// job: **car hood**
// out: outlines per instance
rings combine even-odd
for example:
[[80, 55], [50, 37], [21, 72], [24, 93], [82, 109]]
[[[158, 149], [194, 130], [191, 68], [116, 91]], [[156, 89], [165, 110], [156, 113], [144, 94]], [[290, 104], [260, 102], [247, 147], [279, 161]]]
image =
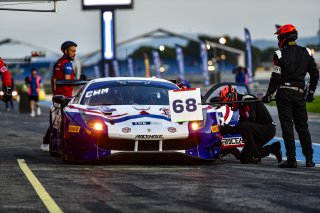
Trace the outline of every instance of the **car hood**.
[[171, 122], [169, 107], [168, 105], [112, 105], [108, 106], [88, 106], [84, 109], [84, 113], [98, 116], [103, 118], [108, 128], [108, 134], [109, 138], [141, 140], [155, 140], [178, 139], [183, 139], [188, 138], [189, 134], [188, 126], [188, 122], [183, 122], [179, 123]]

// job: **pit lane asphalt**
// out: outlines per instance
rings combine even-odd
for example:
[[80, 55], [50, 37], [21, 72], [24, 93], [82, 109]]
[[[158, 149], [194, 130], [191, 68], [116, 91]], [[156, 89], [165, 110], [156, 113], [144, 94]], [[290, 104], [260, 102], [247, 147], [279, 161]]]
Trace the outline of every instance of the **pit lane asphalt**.
[[[0, 125], [0, 212], [48, 212], [47, 208], [37, 194], [24, 173], [19, 167], [17, 159], [24, 159], [32, 172], [55, 202], [63, 212], [320, 212], [320, 168], [307, 168], [300, 162], [297, 169], [277, 169], [277, 162], [272, 158], [263, 159], [262, 163], [257, 165], [247, 165], [241, 164], [231, 156], [227, 156], [222, 160], [216, 161], [210, 164], [187, 165], [176, 162], [170, 165], [155, 164], [155, 165], [144, 164], [130, 165], [73, 165], [63, 164], [59, 158], [52, 157], [46, 152], [39, 152], [39, 145], [48, 126], [48, 110], [43, 107], [43, 115], [35, 118], [30, 118], [28, 114], [19, 114], [17, 109], [12, 112], [4, 112], [2, 105], [0, 111], [1, 120]], [[319, 123], [311, 123], [309, 127], [319, 129]]]

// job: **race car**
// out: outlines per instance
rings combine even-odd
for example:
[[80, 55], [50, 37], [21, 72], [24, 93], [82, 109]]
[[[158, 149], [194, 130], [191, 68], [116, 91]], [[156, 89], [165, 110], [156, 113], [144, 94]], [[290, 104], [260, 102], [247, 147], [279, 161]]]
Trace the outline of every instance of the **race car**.
[[[116, 78], [101, 78], [92, 80], [86, 83], [70, 101], [61, 95], [53, 96], [54, 103], [50, 115], [50, 130], [51, 134], [49, 147], [51, 155], [58, 155], [66, 162], [102, 161], [114, 158], [123, 159], [129, 159], [129, 156], [138, 159], [147, 156], [154, 158], [169, 156], [188, 158], [194, 160], [212, 161], [219, 158], [223, 148], [235, 147], [243, 145], [240, 135], [221, 135], [220, 126], [225, 124], [234, 125], [238, 122], [238, 112], [232, 112], [228, 106], [214, 105], [214, 101], [218, 101], [218, 92], [225, 84], [218, 85], [211, 89], [203, 98], [204, 102], [212, 103], [208, 105], [201, 105], [204, 120], [181, 122], [172, 122], [170, 113], [168, 91], [181, 89], [175, 84], [166, 80], [154, 78], [118, 77]], [[241, 89], [237, 87], [237, 91], [245, 93], [245, 87]]]

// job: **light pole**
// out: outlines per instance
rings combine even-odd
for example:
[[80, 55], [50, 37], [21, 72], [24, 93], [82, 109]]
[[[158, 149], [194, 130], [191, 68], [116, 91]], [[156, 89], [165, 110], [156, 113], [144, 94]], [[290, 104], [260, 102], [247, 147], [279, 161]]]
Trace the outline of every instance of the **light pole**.
[[[223, 49], [221, 49], [220, 62], [221, 60], [221, 69], [219, 69], [218, 74], [218, 82], [222, 81], [221, 80], [221, 71], [223, 71], [225, 67], [225, 63], [224, 65], [226, 57], [224, 53]], [[225, 45], [226, 43], [226, 39], [225, 37], [221, 37], [219, 38], [219, 42], [221, 45]]]

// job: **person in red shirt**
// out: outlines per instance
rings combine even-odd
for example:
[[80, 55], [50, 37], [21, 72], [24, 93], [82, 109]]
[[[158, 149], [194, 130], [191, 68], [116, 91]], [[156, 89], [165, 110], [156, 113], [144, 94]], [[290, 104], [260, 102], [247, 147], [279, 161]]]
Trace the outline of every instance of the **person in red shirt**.
[[2, 100], [5, 102], [7, 102], [11, 100], [12, 96], [11, 91], [12, 93], [12, 88], [11, 75], [4, 62], [2, 58], [0, 58], [0, 72], [2, 76], [2, 89], [3, 93]]
[[[62, 43], [61, 48], [62, 53], [63, 51], [63, 57], [59, 58], [54, 67], [53, 74], [51, 78], [51, 84], [52, 94], [55, 95], [63, 95], [67, 98], [71, 98], [72, 97], [73, 87], [71, 86], [64, 86], [56, 85], [56, 81], [59, 80], [74, 80], [75, 76], [75, 75], [72, 63], [71, 63], [74, 59], [76, 55], [76, 51], [77, 45], [75, 42], [71, 41], [66, 41]], [[46, 133], [46, 134], [43, 138], [43, 142], [40, 147], [40, 150], [45, 151], [49, 151], [50, 130], [49, 127]]]
[[77, 45], [75, 42], [71, 41], [65, 41], [61, 46], [61, 51], [63, 52], [63, 56], [57, 61], [54, 67], [54, 72], [51, 79], [51, 86], [53, 95], [63, 95], [68, 98], [72, 97], [72, 95], [73, 87], [69, 86], [57, 86], [56, 83], [57, 80], [73, 80], [75, 75], [74, 72], [73, 66], [71, 62], [72, 61], [73, 61], [76, 55], [76, 49]]

